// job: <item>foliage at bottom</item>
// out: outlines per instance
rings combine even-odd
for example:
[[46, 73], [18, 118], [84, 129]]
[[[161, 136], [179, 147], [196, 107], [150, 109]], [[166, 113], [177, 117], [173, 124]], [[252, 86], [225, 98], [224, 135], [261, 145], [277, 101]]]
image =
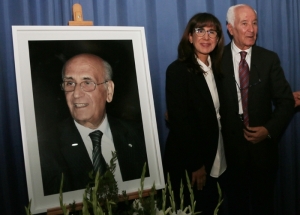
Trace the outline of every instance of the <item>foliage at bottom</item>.
[[[63, 203], [63, 174], [61, 180], [59, 200], [60, 206], [64, 215], [69, 215], [73, 214], [84, 215], [192, 215], [201, 214], [201, 212], [196, 212], [195, 209], [196, 203], [188, 175], [186, 171], [187, 187], [190, 194], [190, 199], [191, 205], [184, 208], [183, 193], [184, 186], [181, 181], [180, 196], [181, 202], [179, 206], [176, 206], [169, 175], [168, 176], [167, 183], [162, 192], [161, 196], [157, 196], [157, 192], [153, 183], [149, 196], [143, 197], [145, 173], [146, 173], [146, 163], [144, 166], [141, 177], [140, 183], [140, 187], [138, 190], [138, 198], [134, 200], [128, 200], [128, 196], [124, 190], [121, 195], [119, 195], [117, 183], [114, 176], [116, 165], [117, 156], [115, 152], [112, 153], [112, 158], [106, 172], [103, 175], [90, 173], [90, 178], [93, 179], [93, 183], [90, 183], [85, 190], [83, 196], [83, 206], [81, 211], [74, 212], [74, 208], [75, 202], [69, 205], [70, 207]], [[215, 209], [214, 215], [217, 215], [219, 208], [222, 203], [222, 193], [218, 184], [219, 198], [219, 202]], [[32, 215], [30, 211], [31, 202], [30, 200], [28, 207], [24, 207], [27, 215]], [[166, 207], [167, 197], [170, 203], [170, 207]]]

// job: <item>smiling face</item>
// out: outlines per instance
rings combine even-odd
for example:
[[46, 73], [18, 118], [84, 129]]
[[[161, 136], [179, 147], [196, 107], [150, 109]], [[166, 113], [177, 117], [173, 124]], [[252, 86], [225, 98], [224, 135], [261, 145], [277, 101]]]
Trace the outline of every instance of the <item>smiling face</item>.
[[[195, 53], [200, 60], [204, 63], [206, 63], [208, 56], [214, 49], [216, 47], [218, 40], [218, 36], [215, 38], [210, 38], [207, 32], [202, 36], [198, 36], [195, 32], [189, 34], [189, 42], [193, 44], [195, 51]], [[210, 30], [215, 31], [216, 31], [215, 27], [212, 26], [208, 27], [207, 26], [202, 28], [203, 29], [206, 31], [210, 31]]]
[[107, 83], [97, 85], [94, 91], [86, 92], [81, 89], [80, 83], [84, 81], [92, 81], [97, 84], [101, 83], [105, 81], [105, 74], [103, 66], [102, 59], [94, 55], [82, 54], [74, 57], [67, 62], [64, 68], [64, 72], [63, 81], [71, 81], [76, 83], [75, 91], [69, 92], [65, 92], [67, 103], [71, 114], [75, 121], [82, 125], [93, 129], [98, 127], [102, 122], [104, 118], [105, 114], [105, 108], [106, 102], [111, 102], [113, 97], [114, 85], [110, 79]]
[[236, 46], [242, 50], [244, 50], [248, 49], [255, 44], [256, 39], [258, 30], [257, 21], [257, 17], [255, 12], [251, 7], [247, 6], [241, 6], [236, 8], [235, 9], [235, 15], [234, 26], [230, 25], [232, 24], [227, 24], [227, 28], [229, 32], [233, 37], [234, 42]]

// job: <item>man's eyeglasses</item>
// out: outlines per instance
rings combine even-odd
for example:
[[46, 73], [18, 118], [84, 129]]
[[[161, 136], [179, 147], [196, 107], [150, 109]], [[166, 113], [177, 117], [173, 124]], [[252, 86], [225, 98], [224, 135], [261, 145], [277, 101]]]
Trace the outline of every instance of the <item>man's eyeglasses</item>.
[[[104, 81], [104, 82], [97, 84], [95, 82], [87, 80], [88, 81], [84, 81], [79, 84], [81, 89], [86, 92], [89, 92], [94, 91], [97, 85], [100, 85], [105, 83], [109, 81], [107, 80]], [[74, 91], [77, 84], [73, 81], [63, 81], [61, 85], [61, 89], [66, 92], [70, 92]]]
[[206, 30], [202, 28], [195, 28], [194, 30], [197, 35], [197, 36], [202, 37], [206, 34], [204, 33], [207, 33], [209, 37], [213, 39], [217, 37], [218, 34], [217, 31], [213, 30]]

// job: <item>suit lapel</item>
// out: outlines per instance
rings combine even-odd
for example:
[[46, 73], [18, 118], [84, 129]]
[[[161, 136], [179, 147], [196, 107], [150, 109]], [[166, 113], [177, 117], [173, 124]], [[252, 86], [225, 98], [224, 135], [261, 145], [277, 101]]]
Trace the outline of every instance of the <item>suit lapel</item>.
[[130, 173], [130, 170], [132, 167], [131, 163], [132, 159], [131, 154], [133, 154], [132, 152], [135, 148], [134, 143], [135, 145], [135, 141], [131, 140], [131, 136], [128, 131], [126, 127], [122, 126], [122, 124], [116, 119], [109, 115], [107, 115], [111, 132], [113, 137], [114, 146], [117, 153], [118, 162], [119, 164], [122, 177], [122, 179], [127, 178], [126, 174]]
[[234, 107], [234, 111], [238, 113], [239, 108], [238, 105], [237, 88], [235, 80], [233, 63], [232, 56], [231, 47], [231, 43], [230, 43], [226, 46], [225, 47], [222, 62], [222, 73], [224, 74], [223, 89], [230, 92], [226, 94], [229, 95], [230, 95], [232, 100], [233, 100], [232, 104], [236, 104]]
[[62, 152], [69, 169], [76, 170], [82, 172], [83, 169], [87, 171], [91, 171], [93, 167], [92, 168], [92, 163], [88, 154], [87, 150], [81, 137], [72, 119], [68, 119], [68, 120], [64, 122], [60, 129], [61, 139], [61, 143], [62, 145], [61, 150]]
[[195, 85], [199, 92], [195, 92], [196, 94], [200, 93], [202, 98], [204, 99], [205, 103], [209, 105], [210, 108], [209, 109], [213, 111], [215, 114], [215, 109], [212, 97], [207, 83], [203, 74], [198, 74], [191, 80], [193, 80]]
[[254, 45], [252, 48], [251, 61], [250, 73], [249, 82], [248, 101], [248, 108], [250, 112], [252, 108], [253, 107], [251, 105], [255, 104], [254, 100], [256, 88], [255, 85], [259, 84], [260, 80], [259, 71], [259, 65], [261, 65], [261, 62], [260, 62], [262, 58], [261, 58], [257, 49]]
[[221, 104], [220, 98], [221, 100], [222, 95], [221, 97], [221, 79], [220, 74], [218, 74], [214, 73], [214, 76], [217, 89], [219, 100]]

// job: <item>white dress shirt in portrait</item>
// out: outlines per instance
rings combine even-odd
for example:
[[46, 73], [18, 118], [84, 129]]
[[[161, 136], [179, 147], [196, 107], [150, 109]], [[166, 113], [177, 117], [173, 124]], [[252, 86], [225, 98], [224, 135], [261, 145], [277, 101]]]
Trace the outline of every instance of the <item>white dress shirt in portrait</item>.
[[[90, 133], [96, 130], [100, 130], [103, 134], [101, 141], [101, 148], [103, 156], [107, 164], [108, 163], [109, 164], [112, 157], [112, 152], [115, 152], [115, 149], [112, 135], [109, 124], [107, 119], [106, 115], [103, 121], [98, 128], [94, 129], [91, 129], [83, 126], [78, 123], [74, 120], [76, 126], [81, 136], [91, 160], [92, 162], [92, 157], [93, 145], [90, 137], [89, 136]], [[118, 161], [116, 163], [115, 178], [119, 185], [119, 189], [122, 189], [122, 180], [120, 169]], [[123, 188], [123, 189], [127, 189], [125, 188], [127, 187]]]

